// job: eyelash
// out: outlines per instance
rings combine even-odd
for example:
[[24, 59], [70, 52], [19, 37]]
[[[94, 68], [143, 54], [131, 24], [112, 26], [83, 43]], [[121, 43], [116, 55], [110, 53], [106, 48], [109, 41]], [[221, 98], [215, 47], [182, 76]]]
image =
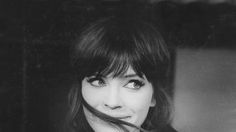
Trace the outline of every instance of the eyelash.
[[[144, 86], [146, 84], [142, 81], [137, 79], [132, 79], [128, 81], [123, 87], [131, 89], [137, 90]], [[102, 87], [106, 85], [106, 83], [102, 77], [90, 77], [92, 78], [88, 78], [87, 81], [89, 84], [95, 87]], [[98, 81], [98, 83], [103, 83], [101, 84], [92, 84], [96, 81]], [[133, 85], [135, 86], [127, 86], [133, 83], [134, 83]]]
[[[93, 78], [88, 78], [87, 81], [89, 84], [95, 87], [101, 87], [105, 85], [105, 83], [104, 79], [103, 79], [100, 77], [91, 77]], [[102, 85], [101, 86], [99, 85], [92, 84], [96, 81], [99, 81], [99, 84], [101, 81]]]
[[[128, 88], [137, 90], [144, 86], [146, 84], [144, 82], [139, 80], [133, 79], [131, 81], [130, 79], [126, 85], [125, 83], [125, 87]], [[131, 84], [129, 83], [134, 83], [134, 88], [127, 87], [127, 85]], [[136, 87], [138, 84], [138, 88]]]

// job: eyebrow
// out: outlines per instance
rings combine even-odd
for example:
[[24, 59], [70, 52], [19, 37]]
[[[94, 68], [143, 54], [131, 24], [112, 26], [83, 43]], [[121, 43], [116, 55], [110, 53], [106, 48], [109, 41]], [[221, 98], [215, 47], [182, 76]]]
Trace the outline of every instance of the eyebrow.
[[[137, 77], [141, 77], [136, 74], [127, 74], [129, 75], [124, 75], [124, 78], [128, 78]], [[142, 76], [141, 78], [143, 78]]]

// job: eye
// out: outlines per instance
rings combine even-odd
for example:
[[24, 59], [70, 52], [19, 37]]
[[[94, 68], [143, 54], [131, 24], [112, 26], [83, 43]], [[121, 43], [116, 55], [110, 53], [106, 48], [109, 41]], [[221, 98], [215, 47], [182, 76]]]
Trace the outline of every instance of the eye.
[[87, 81], [89, 84], [95, 87], [102, 87], [106, 85], [106, 84], [103, 78], [99, 77], [91, 77], [93, 78], [88, 78]]
[[146, 84], [142, 81], [138, 80], [129, 80], [127, 84], [126, 83], [124, 87], [126, 88], [133, 89], [134, 89], [138, 90], [139, 89]]

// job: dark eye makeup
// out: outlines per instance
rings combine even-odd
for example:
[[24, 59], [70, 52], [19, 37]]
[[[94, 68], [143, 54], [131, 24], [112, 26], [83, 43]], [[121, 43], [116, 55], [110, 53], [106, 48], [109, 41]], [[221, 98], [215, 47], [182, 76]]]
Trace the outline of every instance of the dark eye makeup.
[[126, 83], [124, 87], [137, 90], [144, 86], [146, 84], [142, 81], [137, 79], [133, 79], [129, 80], [127, 84]]
[[[99, 75], [94, 75], [96, 76], [87, 77], [86, 80], [91, 86], [97, 87], [101, 87], [106, 86], [106, 82], [104, 78], [103, 77]], [[145, 84], [145, 82], [143, 80], [139, 79], [129, 79], [128, 78], [127, 83], [125, 83], [123, 87], [135, 90], [137, 90], [144, 86]]]
[[96, 87], [101, 87], [106, 85], [106, 84], [103, 78], [99, 76], [91, 76], [93, 77], [89, 77], [86, 79], [89, 84]]

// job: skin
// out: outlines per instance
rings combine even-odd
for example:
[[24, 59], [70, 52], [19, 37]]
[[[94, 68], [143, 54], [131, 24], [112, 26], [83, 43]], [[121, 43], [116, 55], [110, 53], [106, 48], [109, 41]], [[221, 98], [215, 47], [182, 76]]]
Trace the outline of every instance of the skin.
[[[121, 76], [113, 78], [112, 74], [105, 77], [96, 77], [96, 75], [89, 77], [83, 79], [82, 84], [82, 95], [87, 103], [93, 107], [101, 112], [116, 118], [120, 118], [120, 119], [133, 124], [140, 127], [144, 121], [147, 116], [150, 107], [154, 107], [156, 105], [156, 101], [153, 98], [153, 88], [151, 83], [147, 80], [145, 76], [141, 77], [138, 76], [130, 66], [125, 74]], [[93, 115], [84, 107], [85, 116], [88, 122], [95, 132], [116, 132], [120, 130], [117, 128], [101, 120]], [[140, 130], [131, 127], [127, 127], [131, 132], [136, 132]]]

